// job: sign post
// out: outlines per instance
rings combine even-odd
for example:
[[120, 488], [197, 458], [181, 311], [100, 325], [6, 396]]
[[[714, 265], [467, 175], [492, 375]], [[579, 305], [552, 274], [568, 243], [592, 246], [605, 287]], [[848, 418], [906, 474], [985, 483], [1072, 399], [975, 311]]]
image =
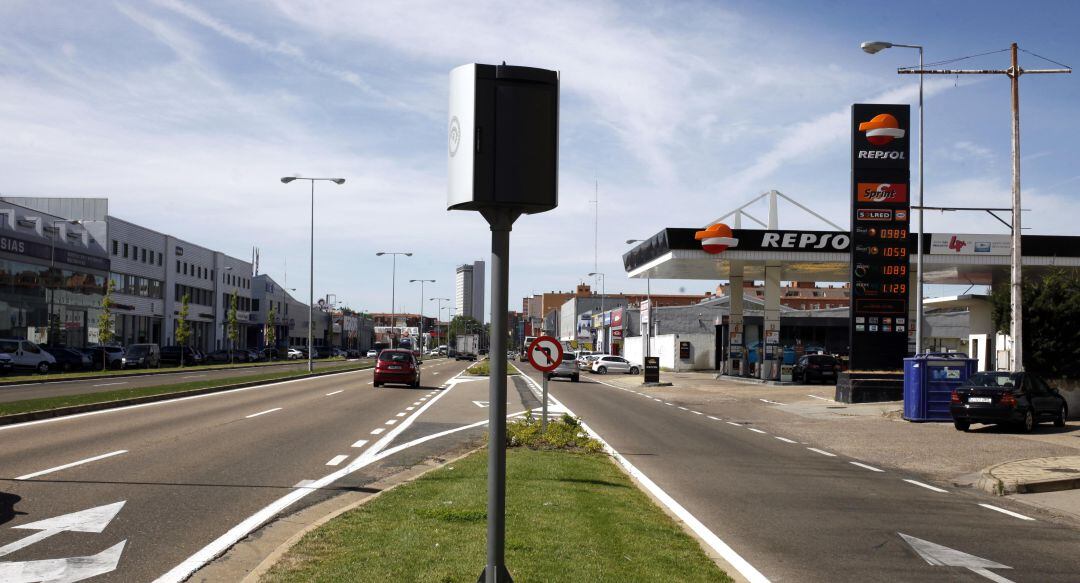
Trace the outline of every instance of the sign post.
[[490, 225], [492, 254], [491, 291], [491, 328], [498, 332], [492, 335], [490, 350], [487, 537], [487, 558], [479, 583], [504, 583], [513, 581], [505, 565], [506, 419], [507, 322], [509, 275], [509, 232], [519, 215], [545, 212], [558, 207], [558, 137], [559, 75], [556, 71], [504, 65], [467, 64], [451, 70], [448, 134], [448, 210], [471, 210], [480, 212]]
[[546, 429], [548, 418], [548, 391], [549, 373], [553, 371], [561, 364], [563, 357], [563, 351], [561, 343], [555, 338], [548, 336], [542, 336], [535, 339], [527, 349], [528, 360], [533, 367], [542, 373], [542, 433], [546, 433]]

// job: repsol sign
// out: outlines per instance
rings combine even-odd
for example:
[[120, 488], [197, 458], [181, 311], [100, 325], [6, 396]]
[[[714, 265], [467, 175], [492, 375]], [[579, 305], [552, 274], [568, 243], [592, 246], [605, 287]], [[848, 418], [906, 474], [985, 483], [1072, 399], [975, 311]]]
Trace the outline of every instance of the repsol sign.
[[848, 250], [850, 245], [850, 234], [845, 232], [829, 231], [769, 231], [736, 229], [734, 233], [739, 242], [732, 250], [759, 251], [774, 250], [778, 251], [789, 250], [823, 252], [844, 252]]

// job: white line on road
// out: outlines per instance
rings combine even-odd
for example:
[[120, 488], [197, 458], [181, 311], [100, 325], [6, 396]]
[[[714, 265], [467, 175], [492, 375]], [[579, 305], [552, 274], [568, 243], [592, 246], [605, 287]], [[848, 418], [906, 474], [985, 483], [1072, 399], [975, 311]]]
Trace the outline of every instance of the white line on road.
[[775, 438], [776, 439], [784, 442], [793, 444], [797, 443], [796, 441], [783, 437], [778, 436], [774, 436]]
[[884, 470], [865, 464], [858, 462], [852, 461], [848, 463], [850, 463], [853, 465], [876, 472], [884, 472]]
[[808, 450], [830, 457], [836, 457], [836, 454], [831, 453], [826, 451], [811, 447], [807, 447]]
[[980, 503], [979, 506], [999, 512], [1024, 520], [1030, 521], [1034, 521], [1035, 519], [1012, 511], [1002, 508], [988, 504]]
[[192, 378], [198, 378], [208, 376], [205, 374], [196, 374], [194, 375], [189, 375], [181, 377], [179, 377], [185, 379]]
[[403, 417], [407, 414], [404, 412], [400, 412], [395, 415], [398, 417]]
[[410, 407], [406, 407], [406, 411], [411, 411], [415, 409], [415, 407], [413, 406], [408, 406]]
[[926, 489], [941, 493], [948, 493], [948, 491], [937, 487], [914, 480], [908, 479], [902, 479], [906, 482]]
[[370, 381], [366, 384], [368, 385], [372, 385], [375, 383], [372, 381]]
[[393, 425], [397, 423], [397, 421], [396, 419], [392, 419], [385, 422], [385, 425]]
[[834, 402], [834, 400], [810, 394], [808, 394], [809, 397], [825, 401]]
[[338, 390], [326, 394], [326, 396], [330, 396], [338, 394], [344, 392], [344, 390]]
[[766, 434], [767, 432], [764, 431], [759, 429], [753, 428], [746, 428], [749, 429], [751, 431], [762, 434]]
[[368, 440], [362, 439], [355, 442], [350, 446], [354, 448], [358, 448], [362, 447], [368, 443]]
[[248, 415], [244, 418], [252, 418], [277, 411], [282, 410], [282, 408], [280, 407], [275, 408]]
[[708, 415], [707, 417], [710, 419], [717, 421], [721, 421], [721, 419], [714, 416]]
[[702, 415], [704, 414], [698, 411], [690, 411], [693, 413], [698, 415]]
[[743, 426], [741, 424], [729, 421], [725, 422], [730, 425], [739, 427]]
[[343, 461], [349, 457], [348, 455], [337, 455], [331, 459], [325, 464], [328, 466], [335, 466], [340, 465]]
[[304, 479], [297, 483], [293, 488], [305, 488], [309, 486], [316, 481], [312, 479]]
[[763, 398], [759, 398], [759, 400], [768, 404], [781, 405], [785, 405], [784, 403], [768, 400]]
[[418, 401], [411, 404], [414, 406], [419, 406], [421, 403]]
[[674, 406], [674, 404], [669, 402], [665, 402], [664, 404], [668, 406]]
[[686, 407], [680, 406], [678, 408], [685, 411], [689, 411], [688, 410]]
[[653, 400], [657, 402], [662, 402], [662, 399], [656, 398], [654, 396]]
[[385, 429], [383, 428], [377, 428], [371, 431], [372, 436], [373, 435], [378, 435], [382, 433]]
[[44, 470], [17, 477], [14, 480], [27, 480], [39, 476], [62, 470], [95, 461], [122, 454], [127, 453], [128, 450], [119, 450], [103, 454]]
[[92, 387], [100, 387], [117, 385], [128, 384], [129, 381], [122, 381], [120, 382], [115, 382], [96, 384], [92, 385]]

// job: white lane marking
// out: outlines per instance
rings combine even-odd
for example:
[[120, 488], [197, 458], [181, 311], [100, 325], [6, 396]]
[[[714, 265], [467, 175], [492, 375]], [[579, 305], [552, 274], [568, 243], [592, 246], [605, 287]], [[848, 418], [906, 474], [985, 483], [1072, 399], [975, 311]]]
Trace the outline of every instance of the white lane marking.
[[884, 473], [884, 470], [877, 468], [869, 465], [854, 461], [850, 461], [851, 464], [871, 471]]
[[160, 406], [179, 403], [190, 400], [214, 397], [259, 389], [265, 389], [290, 384], [324, 379], [332, 376], [352, 374], [370, 371], [369, 368], [331, 373], [317, 377], [312, 377], [288, 380], [271, 383], [196, 395], [132, 405], [57, 417], [7, 425], [0, 425], [0, 432], [41, 424], [78, 419], [82, 417], [122, 412], [149, 407]]
[[807, 449], [816, 453], [830, 457], [836, 457], [836, 454], [831, 453], [823, 450], [811, 447], [807, 447]]
[[96, 384], [92, 385], [92, 387], [100, 387], [118, 385], [127, 384], [130, 382], [128, 381], [123, 381], [119, 382], [115, 382]]
[[190, 375], [179, 377], [184, 379], [193, 378], [198, 378], [208, 376], [205, 374], [197, 374], [193, 375]]
[[775, 438], [776, 439], [784, 442], [793, 444], [797, 443], [796, 441], [783, 437], [778, 436], [774, 436]]
[[763, 398], [759, 398], [759, 400], [763, 402], [768, 404], [781, 405], [785, 405], [784, 403], [768, 400]]
[[1034, 521], [1035, 519], [1012, 511], [1002, 508], [988, 504], [980, 503], [979, 506], [999, 512], [1024, 520], [1030, 521]]
[[680, 406], [678, 408], [685, 411], [689, 411], [688, 410], [686, 407]]
[[292, 487], [295, 488], [305, 488], [309, 486], [316, 481], [312, 479], [304, 479], [299, 482]]
[[[0, 548], [0, 556], [4, 556], [63, 532], [76, 532], [101, 533], [115, 517], [127, 501], [121, 501], [115, 503], [99, 506], [12, 527], [16, 529], [34, 530], [38, 532], [8, 544]], [[0, 580], [7, 581], [12, 580], [7, 578], [0, 578]], [[11, 565], [11, 563], [0, 563], [0, 565]], [[69, 579], [69, 581], [76, 581], [79, 579]]]
[[397, 423], [397, 421], [396, 419], [392, 419], [385, 422], [385, 425], [393, 425]]
[[414, 406], [419, 406], [421, 403], [418, 401], [411, 404]]
[[726, 423], [733, 426], [739, 427], [743, 426], [741, 424], [729, 421], [726, 422]]
[[914, 480], [910, 479], [903, 479], [903, 481], [926, 489], [941, 493], [948, 493], [948, 491], [937, 487]]
[[653, 398], [654, 401], [658, 402], [662, 402], [662, 399], [657, 398]]
[[378, 435], [382, 433], [385, 429], [383, 428], [378, 428], [371, 431], [372, 436], [373, 435]]
[[[751, 583], [770, 583], [768, 579], [671, 496], [662, 489], [614, 448], [586, 423], [581, 422], [582, 428], [601, 443], [606, 451], [611, 455], [659, 501], [670, 510], [697, 534], [707, 544]], [[541, 390], [536, 381], [527, 375], [522, 375], [532, 388], [535, 395]], [[572, 416], [572, 412], [553, 396], [549, 395], [549, 399], [558, 406], [564, 407]]]
[[996, 583], [1014, 583], [1010, 580], [992, 572], [988, 569], [1013, 569], [1009, 566], [928, 541], [907, 535], [903, 533], [898, 533], [929, 565], [965, 568], [979, 575]]
[[431, 374], [436, 375], [440, 374], [438, 373], [440, 372], [434, 372]]
[[721, 421], [721, 419], [710, 415], [706, 416], [710, 419], [717, 421]]
[[282, 410], [282, 408], [280, 407], [275, 408], [248, 415], [244, 418], [252, 418], [277, 411]]
[[674, 406], [674, 404], [669, 402], [665, 402], [664, 404], [668, 406]]
[[406, 406], [406, 411], [411, 411], [415, 409], [415, 407], [411, 406], [407, 407]]
[[366, 384], [368, 385], [373, 385], [374, 383], [375, 382], [371, 381]]
[[128, 450], [118, 450], [111, 452], [91, 457], [55, 467], [21, 476], [15, 478], [15, 480], [24, 480], [66, 469], [99, 460], [123, 454], [128, 452]]
[[425, 397], [420, 397], [422, 398], [417, 399], [422, 402], [427, 400], [427, 398]]
[[830, 402], [834, 402], [834, 400], [810, 394], [807, 394], [809, 397], [821, 400]]
[[326, 394], [326, 396], [330, 396], [338, 394], [344, 392], [344, 390], [338, 390]]
[[350, 446], [354, 448], [359, 448], [364, 446], [364, 445], [368, 443], [368, 440], [362, 439], [355, 442]]
[[694, 414], [701, 415], [703, 415], [704, 414], [698, 411], [690, 411]]
[[754, 432], [762, 434], [765, 434], [768, 433], [762, 430], [750, 427], [747, 428], [747, 429]]
[[33, 583], [46, 581], [58, 583], [80, 581], [108, 573], [116, 569], [127, 541], [126, 539], [94, 555], [63, 558], [0, 563], [0, 580], [10, 583]]
[[400, 412], [395, 415], [398, 417], [403, 417], [407, 414], [404, 412]]
[[342, 454], [335, 456], [328, 461], [325, 465], [330, 466], [336, 466], [341, 464], [345, 460], [350, 456]]

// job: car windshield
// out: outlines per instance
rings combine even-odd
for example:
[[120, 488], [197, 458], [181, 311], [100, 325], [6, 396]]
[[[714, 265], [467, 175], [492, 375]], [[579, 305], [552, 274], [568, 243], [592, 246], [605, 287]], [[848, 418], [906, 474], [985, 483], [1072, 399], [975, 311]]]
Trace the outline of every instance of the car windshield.
[[379, 360], [385, 362], [408, 362], [411, 358], [411, 354], [404, 352], [383, 351], [379, 356]]
[[128, 349], [127, 354], [129, 356], [142, 356], [146, 354], [147, 350], [146, 346], [133, 346]]
[[815, 355], [808, 357], [808, 362], [814, 364], [822, 365], [823, 364], [834, 364], [835, 360], [832, 356], [822, 355]]
[[968, 386], [996, 388], [1015, 388], [1020, 386], [1021, 382], [1021, 374], [1002, 372], [993, 373], [981, 372], [972, 376], [968, 382]]

